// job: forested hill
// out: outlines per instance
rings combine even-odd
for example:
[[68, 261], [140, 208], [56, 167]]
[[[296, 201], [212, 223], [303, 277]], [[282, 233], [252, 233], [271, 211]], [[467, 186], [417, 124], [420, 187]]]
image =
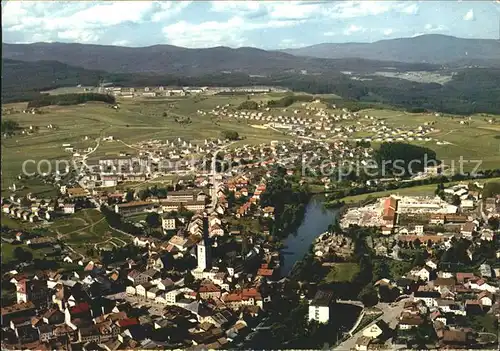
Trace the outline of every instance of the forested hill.
[[267, 75], [279, 73], [300, 73], [306, 70], [309, 74], [332, 73], [338, 73], [342, 71], [352, 71], [362, 73], [391, 70], [406, 71], [432, 71], [440, 69], [440, 66], [423, 63], [411, 64], [399, 62], [372, 61], [362, 57], [345, 59], [332, 59], [300, 57], [281, 52], [269, 51], [248, 47], [234, 49], [226, 47], [218, 47], [202, 49], [191, 49], [167, 45], [159, 45], [137, 48], [101, 45], [56, 43], [9, 44], [3, 43], [2, 58], [24, 61], [38, 61], [42, 60], [57, 61], [73, 66], [116, 73], [141, 73], [171, 74], [181, 76], [197, 76], [201, 75], [228, 72], [255, 75]]
[[325, 58], [336, 58], [361, 57], [368, 59], [407, 62], [423, 62], [452, 65], [500, 65], [500, 41], [491, 39], [465, 39], [442, 35], [433, 34], [431, 35], [424, 35], [412, 38], [402, 38], [378, 41], [373, 43], [326, 43], [294, 49], [286, 49], [281, 51], [295, 55]]
[[287, 87], [292, 90], [315, 94], [324, 93], [334, 93], [348, 100], [396, 106], [410, 110], [422, 109], [466, 115], [478, 112], [500, 113], [500, 69], [467, 69], [459, 71], [447, 85], [417, 83], [406, 80], [382, 77], [373, 77], [369, 80], [352, 80], [349, 76], [341, 74], [308, 75], [289, 73], [273, 74], [267, 77], [251, 77], [244, 73], [230, 74], [210, 74], [193, 77], [185, 76], [149, 74], [140, 73], [132, 74], [116, 74], [79, 68], [52, 61], [26, 62], [11, 60], [3, 60], [2, 101], [31, 101], [38, 96], [40, 91], [65, 86], [74, 86], [78, 84], [95, 86], [102, 79], [120, 86], [237, 86], [262, 85]]

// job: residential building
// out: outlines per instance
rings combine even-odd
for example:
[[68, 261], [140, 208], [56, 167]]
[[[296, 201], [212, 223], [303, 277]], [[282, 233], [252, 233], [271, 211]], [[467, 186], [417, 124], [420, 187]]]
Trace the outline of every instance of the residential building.
[[329, 291], [325, 291], [320, 290], [316, 294], [313, 300], [309, 303], [308, 318], [309, 321], [314, 320], [320, 323], [328, 323], [330, 318], [330, 306], [333, 300], [333, 293]]

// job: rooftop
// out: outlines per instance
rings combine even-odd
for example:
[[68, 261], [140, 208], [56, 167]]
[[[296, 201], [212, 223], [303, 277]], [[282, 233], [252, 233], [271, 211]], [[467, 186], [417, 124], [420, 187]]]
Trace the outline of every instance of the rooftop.
[[333, 292], [329, 291], [319, 290], [321, 291], [318, 291], [314, 297], [314, 298], [311, 303], [311, 305], [322, 306], [329, 306], [333, 299]]

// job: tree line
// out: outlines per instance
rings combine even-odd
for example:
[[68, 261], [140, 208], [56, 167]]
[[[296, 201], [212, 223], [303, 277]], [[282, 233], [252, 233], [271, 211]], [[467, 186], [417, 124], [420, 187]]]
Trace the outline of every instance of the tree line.
[[281, 239], [284, 238], [296, 229], [302, 222], [305, 212], [305, 210], [310, 198], [310, 194], [308, 188], [304, 185], [300, 185], [291, 181], [290, 177], [286, 177], [286, 170], [282, 167], [277, 167], [273, 175], [266, 185], [266, 190], [261, 197], [261, 204], [263, 207], [270, 206], [274, 207], [274, 212], [275, 220], [270, 223], [270, 231], [272, 235]]
[[115, 97], [111, 95], [107, 94], [91, 93], [74, 93], [70, 94], [59, 94], [53, 95], [47, 94], [43, 94], [28, 103], [28, 108], [34, 108], [53, 105], [75, 105], [85, 103], [91, 101], [98, 101], [110, 104], [115, 104], [116, 102]]

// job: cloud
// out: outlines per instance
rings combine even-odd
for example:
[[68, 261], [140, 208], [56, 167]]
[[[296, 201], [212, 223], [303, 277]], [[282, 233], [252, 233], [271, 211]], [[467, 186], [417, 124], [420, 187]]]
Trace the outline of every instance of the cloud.
[[413, 15], [418, 13], [418, 5], [414, 3], [408, 5], [408, 2], [380, 1], [343, 1], [338, 3], [335, 3], [326, 10], [326, 14], [330, 17], [335, 18], [352, 18], [379, 15], [390, 12], [394, 12]]
[[463, 20], [468, 21], [473, 21], [475, 18], [473, 9], [471, 9], [464, 15]]
[[179, 14], [193, 2], [191, 1], [166, 1], [158, 4], [158, 11], [155, 11], [151, 18], [152, 22], [158, 22], [169, 19]]
[[190, 1], [183, 1], [179, 2], [167, 1], [162, 2], [158, 1], [131, 1], [69, 2], [61, 1], [53, 2], [31, 1], [10, 1], [2, 3], [2, 29], [7, 32], [16, 32], [21, 33], [26, 37], [35, 37], [36, 33], [42, 32], [48, 33], [48, 37], [66, 40], [91, 42], [100, 39], [99, 31], [125, 23], [140, 24], [148, 22], [158, 22], [169, 18], [178, 14], [189, 5]]
[[313, 20], [329, 18], [342, 19], [354, 18], [375, 15], [380, 15], [392, 11], [409, 15], [414, 15], [418, 13], [419, 5], [416, 3], [405, 1], [300, 1], [212, 1], [210, 10], [214, 12], [232, 14], [230, 15], [248, 18], [259, 16], [268, 16], [273, 19], [308, 19]]
[[269, 5], [269, 14], [270, 18], [275, 19], [305, 19], [310, 18], [314, 16], [322, 11], [323, 7], [321, 3], [312, 3], [310, 4], [306, 2], [285, 2], [277, 4], [273, 4]]
[[295, 39], [287, 38], [285, 39], [283, 39], [279, 42], [278, 47], [283, 49], [284, 48], [297, 48], [306, 46], [305, 44], [296, 42]]
[[241, 17], [235, 16], [224, 22], [218, 21], [209, 21], [196, 24], [182, 21], [163, 27], [162, 31], [169, 42], [174, 45], [194, 48], [195, 47], [205, 47], [224, 46], [239, 47], [247, 44], [246, 32], [275, 28], [282, 28], [294, 26], [303, 22], [295, 20], [280, 21], [272, 20], [265, 22], [247, 22]]
[[345, 29], [343, 33], [346, 35], [350, 35], [354, 33], [361, 32], [365, 32], [366, 30], [366, 28], [352, 24], [350, 26]]
[[223, 13], [224, 12], [248, 12], [257, 11], [261, 9], [262, 5], [259, 1], [212, 1], [210, 10], [213, 12]]
[[336, 32], [330, 31], [323, 33], [323, 35], [328, 37], [333, 36], [337, 35], [336, 34]]
[[420, 7], [416, 4], [412, 4], [410, 5], [405, 7], [401, 9], [401, 12], [407, 14], [411, 15], [415, 15], [418, 14], [419, 8]]
[[383, 34], [386, 36], [388, 36], [394, 33], [394, 29], [390, 28], [385, 29], [383, 30]]
[[118, 46], [126, 46], [130, 45], [130, 41], [128, 40], [119, 40], [112, 42], [111, 45]]
[[219, 13], [227, 13], [235, 16], [247, 18], [254, 18], [266, 16], [270, 18], [279, 20], [296, 19], [301, 19], [310, 18], [317, 15], [322, 12], [323, 7], [329, 3], [325, 1], [211, 1], [211, 11]]
[[61, 31], [63, 32], [58, 32], [58, 38], [61, 39], [70, 41], [74, 42], [85, 43], [95, 42], [99, 39], [99, 35], [98, 34], [94, 32], [89, 30], [85, 30], [71, 29], [72, 30]]
[[426, 24], [424, 28], [427, 33], [432, 32], [438, 32], [447, 31], [448, 29], [446, 26], [442, 25], [437, 25], [437, 26], [430, 24]]

